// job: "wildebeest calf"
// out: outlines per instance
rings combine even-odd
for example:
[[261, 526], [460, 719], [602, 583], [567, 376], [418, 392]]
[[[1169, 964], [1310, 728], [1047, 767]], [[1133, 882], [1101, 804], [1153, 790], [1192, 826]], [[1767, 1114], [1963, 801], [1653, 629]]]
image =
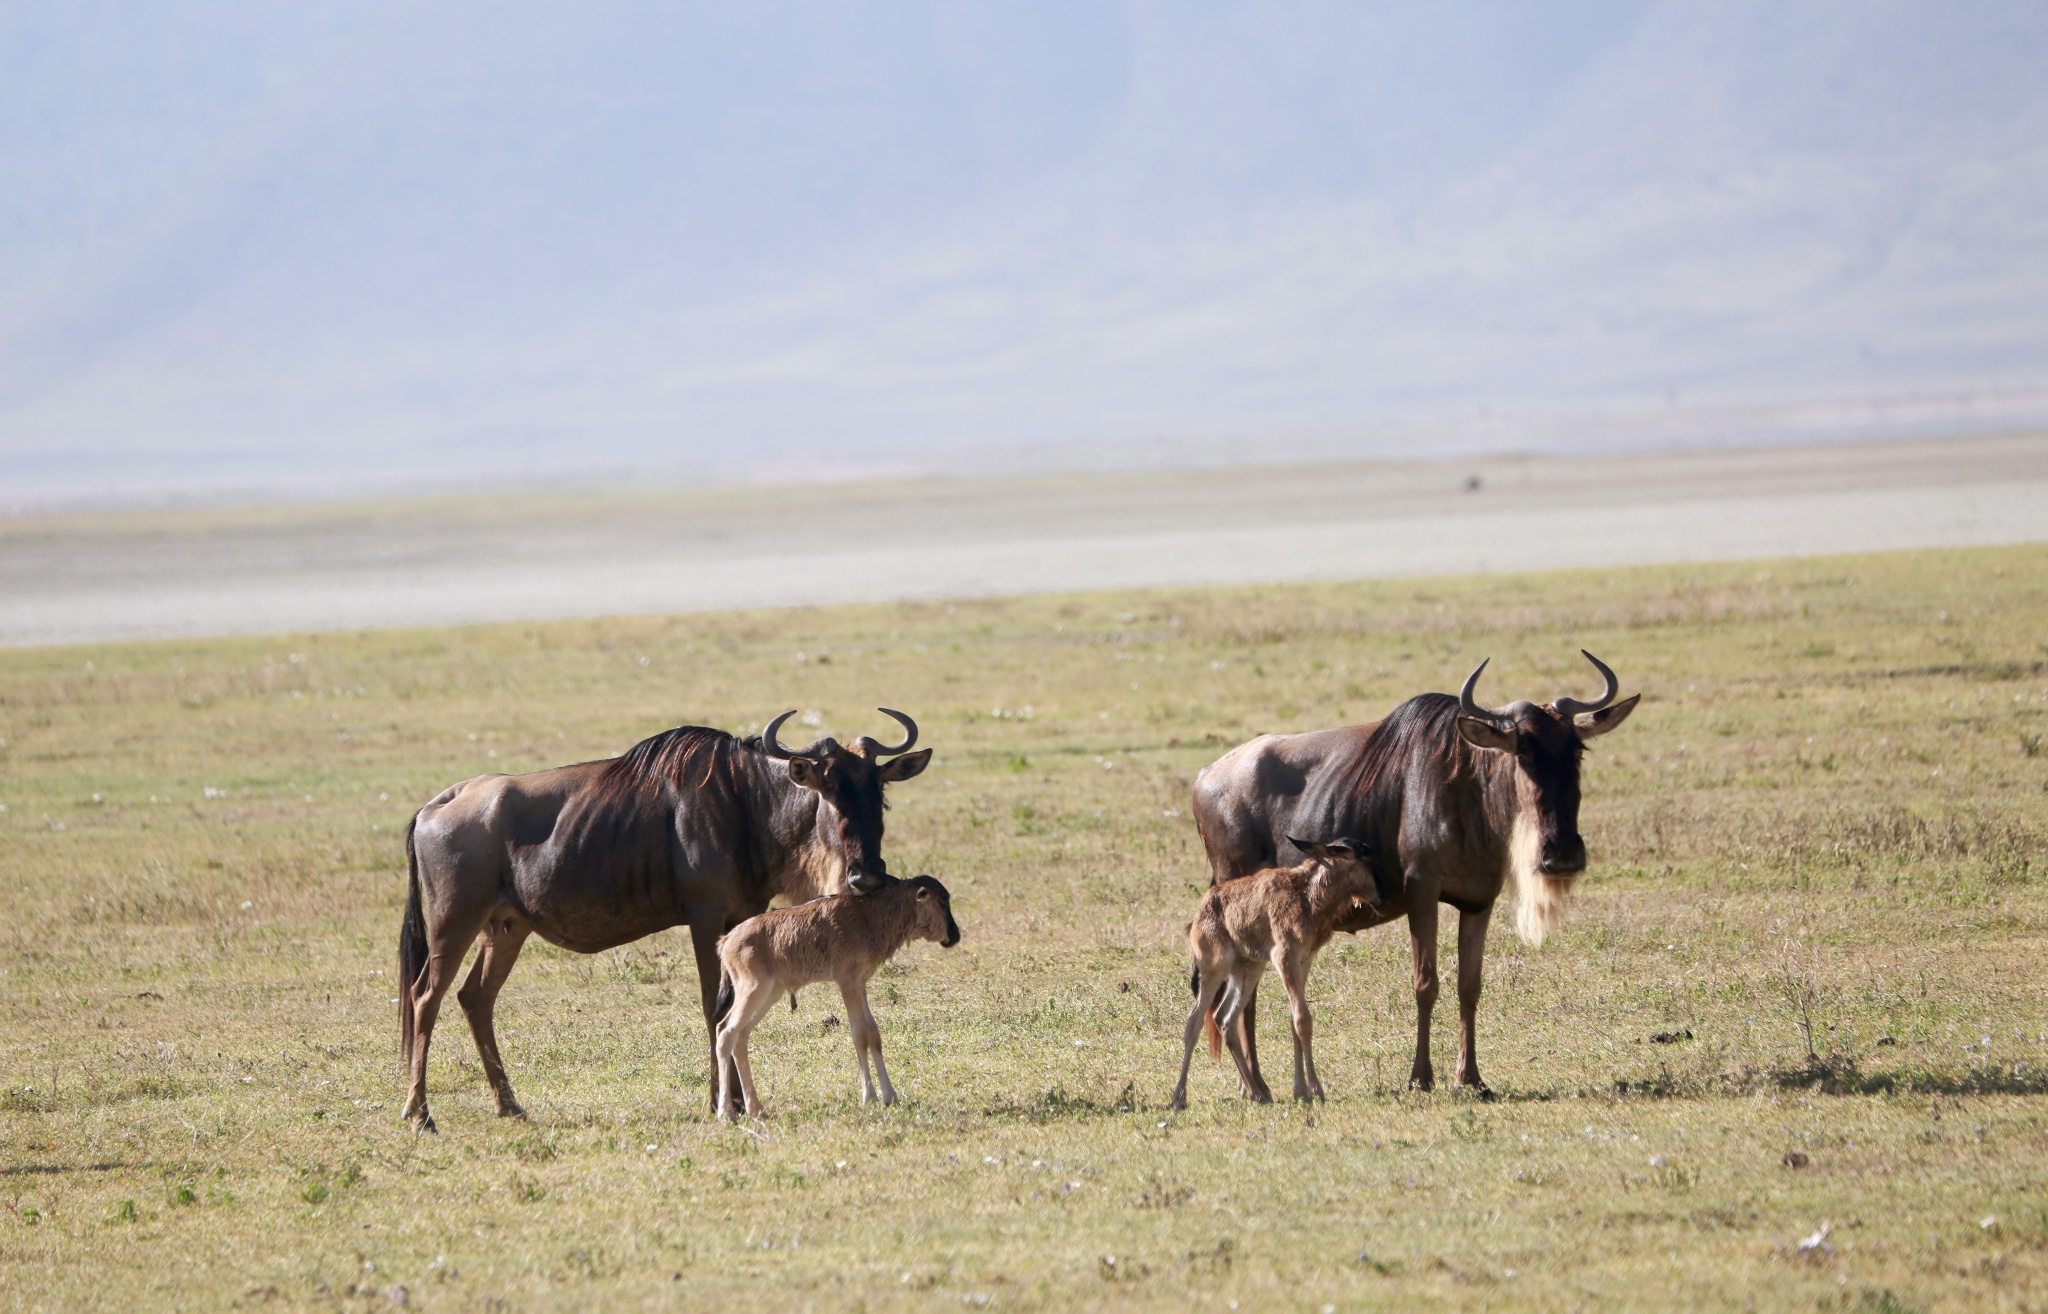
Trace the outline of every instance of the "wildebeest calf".
[[[715, 1041], [721, 1084], [718, 1105], [721, 1117], [735, 1117], [743, 1094], [746, 1114], [756, 1117], [762, 1112], [749, 1064], [748, 1038], [779, 998], [809, 984], [830, 980], [840, 987], [859, 1063], [863, 1103], [877, 1097], [890, 1106], [898, 1099], [884, 1066], [879, 1031], [867, 1000], [867, 985], [873, 974], [911, 938], [929, 939], [949, 948], [961, 938], [945, 887], [929, 875], [919, 875], [865, 895], [844, 893], [789, 908], [770, 910], [745, 921], [724, 937], [718, 950], [724, 978], [716, 1010], [720, 1019]], [[874, 1081], [869, 1074], [869, 1055], [873, 1055]], [[740, 1090], [730, 1086], [736, 1074]]]
[[1342, 838], [1323, 846], [1289, 838], [1309, 858], [1299, 866], [1272, 868], [1213, 886], [1204, 896], [1188, 932], [1194, 960], [1194, 1004], [1185, 1027], [1183, 1061], [1169, 1107], [1184, 1109], [1190, 1061], [1204, 1023], [1208, 1023], [1212, 1056], [1218, 1051], [1218, 1028], [1227, 1039], [1245, 1092], [1258, 1102], [1271, 1102], [1271, 1092], [1242, 1046], [1235, 1023], [1269, 962], [1279, 971], [1288, 996], [1294, 1039], [1294, 1098], [1301, 1100], [1324, 1098], [1312, 1058], [1312, 1024], [1304, 992], [1312, 957], [1332, 938], [1338, 923], [1363, 907], [1375, 907], [1380, 901], [1364, 842]]

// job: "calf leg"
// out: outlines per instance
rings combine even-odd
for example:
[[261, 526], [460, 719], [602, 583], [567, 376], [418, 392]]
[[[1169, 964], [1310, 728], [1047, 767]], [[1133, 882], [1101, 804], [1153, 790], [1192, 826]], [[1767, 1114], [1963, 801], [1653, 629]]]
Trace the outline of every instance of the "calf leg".
[[1199, 980], [1195, 1001], [1184, 1028], [1184, 1051], [1178, 1081], [1170, 1098], [1169, 1108], [1176, 1111], [1186, 1109], [1186, 1091], [1192, 1055], [1199, 1041], [1203, 1028], [1204, 1019], [1211, 1007], [1216, 1005], [1228, 979], [1220, 973], [1202, 975]]
[[723, 910], [691, 909], [689, 923], [711, 1056], [709, 1080], [713, 1114], [720, 1114], [724, 1109], [719, 1102], [723, 1090], [737, 1091], [736, 1074], [723, 1070], [717, 1054], [716, 1036], [721, 1023], [715, 1012], [722, 976], [722, 967], [717, 954], [717, 941], [724, 928]]
[[[849, 1015], [849, 1029], [853, 1034], [860, 1063], [863, 1104], [877, 1098], [885, 1106], [897, 1104], [898, 1096], [889, 1079], [883, 1059], [879, 1027], [871, 1011], [865, 981], [848, 981], [841, 984], [843, 999]], [[868, 1067], [870, 1056], [873, 1061], [874, 1081], [871, 1086]]]
[[1491, 907], [1477, 912], [1461, 912], [1459, 928], [1458, 998], [1460, 1014], [1460, 1035], [1457, 1077], [1458, 1083], [1487, 1093], [1488, 1088], [1479, 1073], [1476, 1056], [1476, 1015], [1482, 987], [1484, 949], [1491, 911]]
[[491, 912], [480, 935], [481, 949], [457, 997], [472, 1030], [487, 1077], [497, 1101], [499, 1116], [525, 1118], [525, 1112], [514, 1096], [500, 1053], [494, 1029], [494, 1003], [532, 930], [522, 919], [502, 908]]
[[1236, 1025], [1254, 995], [1258, 979], [1257, 971], [1241, 971], [1233, 975], [1219, 1007], [1218, 1022], [1238, 1070], [1241, 1090], [1249, 1100], [1260, 1103], [1271, 1103], [1272, 1096], [1257, 1067], [1256, 1061], [1241, 1044], [1239, 1031]]
[[1420, 889], [1412, 879], [1409, 885], [1408, 912], [1414, 968], [1414, 991], [1417, 1014], [1417, 1038], [1410, 1085], [1425, 1092], [1433, 1089], [1433, 1070], [1430, 1054], [1431, 1017], [1439, 991], [1437, 968], [1438, 901], [1435, 888]]
[[1294, 1043], [1294, 1099], [1303, 1101], [1325, 1099], [1324, 1092], [1314, 1070], [1312, 1047], [1312, 1017], [1307, 1003], [1305, 990], [1309, 961], [1306, 953], [1284, 954], [1275, 951], [1275, 963], [1287, 992]]
[[749, 1047], [751, 1033], [784, 992], [778, 984], [747, 980], [734, 982], [734, 998], [714, 1037], [714, 1058], [721, 1081], [716, 1103], [721, 1119], [732, 1120], [743, 1106], [748, 1116], [759, 1117], [763, 1109], [751, 1074]]

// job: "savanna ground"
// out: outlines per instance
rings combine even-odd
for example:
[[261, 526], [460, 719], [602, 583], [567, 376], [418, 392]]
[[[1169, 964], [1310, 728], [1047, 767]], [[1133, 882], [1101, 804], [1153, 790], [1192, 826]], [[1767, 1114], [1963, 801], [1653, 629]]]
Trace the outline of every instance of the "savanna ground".
[[[1447, 581], [1175, 592], [0, 652], [0, 1205], [0, 1305], [10, 1307], [780, 1308], [2040, 1308], [2048, 1304], [2048, 855], [2048, 546]], [[409, 811], [454, 779], [605, 755], [680, 720], [747, 730], [789, 705], [842, 736], [885, 730], [876, 703], [918, 716], [934, 767], [893, 792], [891, 866], [948, 881], [967, 939], [951, 952], [917, 944], [875, 982], [901, 1107], [863, 1110], [834, 992], [814, 989], [755, 1038], [767, 1120], [733, 1128], [708, 1120], [706, 1044], [681, 931], [592, 958], [532, 945], [499, 1004], [503, 1043], [530, 1122], [497, 1121], [459, 1009], [444, 1012], [430, 1082], [442, 1135], [419, 1139], [400, 1124], [393, 969]], [[1413, 1029], [1405, 933], [1397, 926], [1333, 944], [1311, 979], [1328, 1105], [1246, 1107], [1226, 1069], [1200, 1060], [1187, 1114], [1164, 1113], [1187, 999], [1182, 926], [1207, 878], [1186, 808], [1193, 772], [1251, 733], [1367, 720], [1494, 657], [1482, 695], [1495, 702], [1597, 689], [1579, 646], [1610, 660], [1644, 705], [1588, 759], [1584, 827], [1594, 858], [1566, 929], [1535, 951], [1494, 927], [1481, 1018], [1481, 1065], [1500, 1098], [1404, 1091]], [[1266, 1064], [1286, 1073], [1278, 988], [1262, 992]], [[1441, 1074], [1455, 1045], [1448, 991], [1436, 1034]]]

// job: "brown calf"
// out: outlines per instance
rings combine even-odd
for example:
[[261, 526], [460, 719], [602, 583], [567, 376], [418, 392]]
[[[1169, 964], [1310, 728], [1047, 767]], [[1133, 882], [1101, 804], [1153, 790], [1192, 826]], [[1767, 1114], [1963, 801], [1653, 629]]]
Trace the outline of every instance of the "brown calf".
[[1169, 1107], [1184, 1110], [1190, 1059], [1206, 1020], [1212, 1055], [1218, 1051], [1218, 1027], [1227, 1038], [1244, 1090], [1258, 1102], [1271, 1102], [1271, 1093], [1242, 1044], [1235, 1024], [1269, 962], [1278, 970], [1288, 995], [1294, 1038], [1294, 1097], [1300, 1101], [1325, 1097], [1312, 1060], [1312, 1024], [1305, 996], [1306, 977], [1315, 954], [1331, 939], [1339, 922], [1363, 909], [1377, 907], [1379, 899], [1365, 843], [1343, 838], [1325, 846], [1290, 838], [1289, 842], [1309, 857], [1301, 865], [1266, 870], [1213, 886], [1204, 896], [1188, 932], [1194, 960], [1194, 1004], [1185, 1027], [1183, 1061]]
[[[863, 1104], [876, 1097], [889, 1106], [898, 1099], [884, 1066], [879, 1031], [866, 997], [869, 979], [911, 938], [929, 939], [949, 948], [961, 938], [944, 885], [927, 875], [891, 882], [870, 895], [838, 894], [794, 907], [767, 911], [740, 924], [719, 943], [718, 952], [724, 978], [717, 1006], [716, 1054], [722, 1079], [718, 1103], [721, 1118], [735, 1117], [743, 1095], [746, 1114], [757, 1117], [762, 1110], [749, 1067], [749, 1035], [782, 995], [819, 981], [836, 981], [842, 993], [859, 1064]], [[872, 1053], [875, 1081], [868, 1073]]]

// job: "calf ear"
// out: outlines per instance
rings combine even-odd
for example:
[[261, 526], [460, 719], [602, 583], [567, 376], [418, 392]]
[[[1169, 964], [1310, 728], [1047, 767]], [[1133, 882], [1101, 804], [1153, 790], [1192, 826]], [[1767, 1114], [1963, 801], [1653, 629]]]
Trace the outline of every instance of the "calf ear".
[[792, 756], [789, 760], [787, 767], [789, 778], [796, 784], [802, 787], [817, 790], [822, 788], [822, 774], [817, 763], [809, 758]]
[[1601, 710], [1578, 717], [1575, 723], [1581, 739], [1591, 739], [1612, 730], [1625, 721], [1635, 708], [1641, 696], [1637, 694]]
[[1457, 730], [1467, 743], [1480, 748], [1513, 753], [1519, 740], [1515, 731], [1502, 729], [1486, 720], [1468, 716], [1459, 716], [1456, 721]]
[[921, 773], [928, 764], [933, 751], [929, 748], [895, 758], [881, 768], [880, 777], [884, 782], [896, 782], [910, 779]]

